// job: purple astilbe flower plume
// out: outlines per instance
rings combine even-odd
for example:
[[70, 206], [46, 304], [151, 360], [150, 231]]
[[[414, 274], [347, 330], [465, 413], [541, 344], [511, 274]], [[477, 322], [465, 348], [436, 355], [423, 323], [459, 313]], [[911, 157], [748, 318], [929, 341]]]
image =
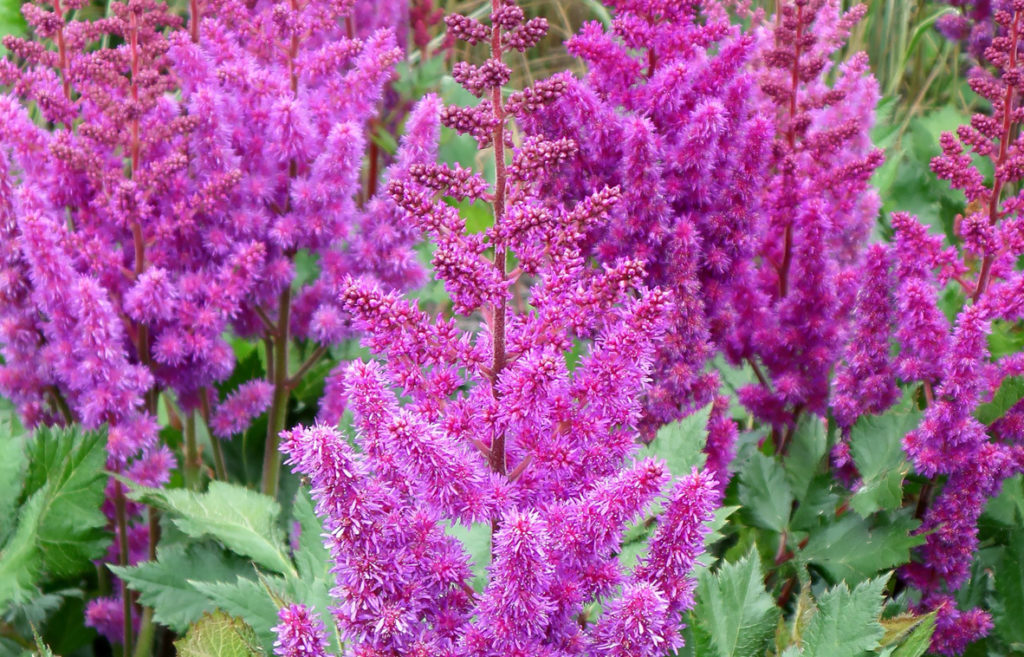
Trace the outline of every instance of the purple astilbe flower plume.
[[984, 60], [986, 51], [996, 34], [1006, 34], [993, 19], [996, 11], [1012, 11], [1012, 0], [945, 0], [945, 4], [952, 6], [958, 11], [941, 15], [935, 24], [936, 29], [948, 39], [963, 43], [974, 59], [980, 61]]
[[831, 372], [840, 358], [849, 320], [839, 299], [854, 296], [861, 252], [878, 209], [877, 195], [869, 188], [868, 179], [882, 161], [882, 152], [872, 147], [868, 133], [873, 123], [879, 88], [862, 53], [851, 57], [832, 71], [831, 56], [843, 43], [865, 8], [859, 5], [843, 14], [838, 2], [822, 0], [785, 1], [761, 38], [761, 87], [777, 120], [772, 151], [772, 176], [760, 201], [765, 213], [756, 233], [757, 244], [746, 284], [733, 286], [738, 319], [724, 341], [726, 352], [734, 362], [749, 361], [760, 383], [743, 389], [740, 397], [758, 419], [772, 425], [777, 450], [783, 450], [796, 421], [802, 413], [826, 414]]
[[[598, 267], [590, 262], [586, 236], [604, 228], [622, 195], [617, 187], [603, 187], [573, 202], [554, 197], [546, 190], [578, 152], [574, 139], [545, 137], [527, 128], [516, 141], [510, 122], [558, 99], [566, 85], [561, 76], [507, 96], [502, 90], [511, 73], [502, 53], [531, 46], [547, 30], [544, 20], [526, 18], [516, 3], [494, 0], [489, 26], [464, 16], [446, 20], [455, 36], [471, 41], [490, 40], [491, 56], [483, 65], [457, 63], [454, 78], [483, 100], [472, 109], [444, 108], [441, 121], [494, 149], [495, 179], [491, 183], [470, 169], [426, 163], [411, 166], [387, 188], [408, 222], [432, 237], [434, 274], [444, 282], [458, 317], [431, 316], [415, 302], [367, 277], [350, 277], [341, 284], [339, 301], [380, 361], [350, 364], [338, 380], [355, 418], [357, 450], [335, 429], [322, 426], [285, 431], [281, 447], [294, 469], [309, 478], [318, 514], [323, 517], [336, 580], [334, 620], [354, 655], [583, 655], [627, 633], [647, 655], [664, 655], [679, 644], [679, 612], [692, 606], [691, 568], [703, 545], [704, 525], [718, 500], [714, 476], [695, 472], [674, 484], [663, 516], [650, 518], [655, 500], [667, 491], [669, 476], [661, 462], [633, 460], [656, 344], [674, 307], [667, 292], [642, 286], [645, 271], [638, 260], [621, 257]], [[447, 526], [477, 524], [492, 531], [489, 583], [479, 593], [472, 588], [469, 557]], [[632, 573], [623, 573], [617, 556], [626, 526], [646, 518], [658, 522], [649, 557]], [[443, 197], [491, 203], [495, 223], [482, 233], [468, 233], [457, 209]], [[654, 632], [635, 627], [641, 596], [663, 611]], [[609, 600], [606, 616], [591, 622], [583, 611], [598, 599]], [[567, 354], [582, 346], [570, 367]]]
[[899, 396], [891, 351], [890, 339], [895, 319], [895, 308], [891, 293], [893, 288], [892, 255], [889, 248], [883, 245], [874, 245], [866, 251], [854, 309], [852, 314], [853, 320], [843, 362], [838, 365], [833, 381], [834, 389], [832, 407], [836, 420], [841, 427], [848, 428], [862, 415], [882, 413], [896, 402]]
[[[183, 411], [187, 446], [194, 446], [195, 414], [202, 416], [211, 432], [225, 438], [242, 431], [263, 411], [271, 415], [264, 489], [276, 490], [279, 455], [276, 444], [291, 390], [329, 346], [351, 335], [351, 321], [336, 302], [338, 283], [352, 273], [374, 277], [387, 286], [407, 287], [423, 279], [411, 247], [419, 232], [405, 225], [388, 193], [364, 194], [361, 176], [366, 130], [399, 52], [388, 29], [374, 30], [365, 40], [342, 36], [350, 4], [213, 2], [193, 5], [188, 27], [154, 0], [110, 4], [110, 17], [91, 22], [67, 19], [81, 2], [24, 7], [36, 37], [55, 46], [7, 36], [4, 46], [23, 64], [0, 60], [0, 121], [0, 232], [0, 315], [0, 391], [14, 399], [28, 424], [80, 422], [89, 428], [107, 423], [110, 468], [146, 486], [163, 485], [175, 464], [170, 452], [157, 445], [157, 407], [161, 395], [174, 416]], [[125, 501], [121, 483], [111, 484], [108, 511], [117, 541], [116, 560], [124, 566], [144, 554], [149, 522], [135, 523], [145, 508]], [[438, 102], [429, 96], [414, 111], [394, 168], [395, 175], [435, 158]], [[245, 382], [219, 400], [213, 390], [235, 367], [231, 335], [265, 338], [272, 349], [267, 380]], [[301, 251], [319, 261], [319, 277], [296, 283], [294, 260]], [[107, 637], [130, 648], [132, 606], [125, 596], [121, 632]], [[198, 483], [200, 455], [186, 446], [185, 481]], [[287, 353], [296, 337], [310, 359], [290, 370]], [[106, 631], [115, 623], [99, 606], [89, 621]], [[32, 123], [27, 107], [37, 108], [43, 121]], [[218, 477], [224, 477], [223, 458], [218, 458]]]
[[589, 250], [608, 265], [626, 257], [638, 259], [645, 266], [646, 282], [672, 291], [675, 302], [665, 338], [658, 348], [652, 385], [647, 394], [641, 429], [649, 439], [659, 427], [713, 402], [708, 445], [709, 461], [724, 488], [736, 428], [726, 415], [726, 400], [718, 398], [719, 380], [706, 366], [716, 343], [734, 322], [735, 311], [729, 292], [731, 281], [751, 257], [759, 191], [765, 185], [772, 125], [758, 110], [756, 77], [745, 68], [755, 55], [755, 39], [730, 25], [725, 15], [701, 15], [701, 3], [614, 2], [614, 21], [607, 32], [598, 23], [588, 23], [567, 43], [569, 51], [586, 61], [589, 70], [584, 80], [563, 79], [566, 87], [558, 101], [527, 114], [523, 123], [552, 137], [570, 138], [580, 145], [562, 177], [549, 183], [552, 192], [571, 202], [610, 184], [621, 188], [623, 199], [611, 209], [613, 221], [597, 225], [588, 237]]
[[275, 654], [279, 657], [329, 657], [327, 650], [327, 639], [324, 624], [316, 613], [303, 605], [295, 604], [282, 608], [279, 612], [280, 623], [272, 629], [277, 637], [274, 644]]
[[[903, 568], [904, 579], [921, 591], [920, 609], [938, 612], [932, 650], [942, 654], [961, 654], [969, 643], [984, 636], [992, 626], [988, 612], [980, 609], [958, 610], [952, 594], [966, 582], [978, 544], [978, 520], [988, 499], [998, 493], [1004, 480], [1022, 470], [1024, 458], [1013, 428], [1018, 422], [1015, 409], [986, 426], [976, 415], [979, 405], [990, 400], [1006, 377], [1020, 375], [1022, 362], [1018, 354], [993, 360], [987, 340], [994, 320], [1017, 321], [1021, 318], [1024, 277], [1015, 267], [1022, 252], [1015, 215], [1021, 207], [1021, 196], [1004, 193], [1024, 176], [1019, 142], [1014, 138], [1021, 118], [1018, 103], [1020, 82], [1019, 43], [1024, 17], [1024, 1], [1018, 0], [996, 10], [992, 18], [1004, 34], [993, 39], [984, 52], [985, 66], [973, 70], [969, 81], [973, 89], [992, 102], [993, 115], [975, 114], [970, 123], [940, 137], [942, 154], [931, 162], [933, 172], [966, 195], [968, 212], [956, 222], [961, 248], [947, 247], [914, 218], [904, 214], [894, 215], [896, 341], [900, 349], [894, 371], [903, 382], [919, 384], [927, 409], [920, 425], [904, 437], [904, 448], [918, 474], [933, 480], [922, 488], [917, 506], [926, 538], [914, 562]], [[951, 326], [937, 302], [946, 284], [960, 285], [968, 299]], [[990, 159], [996, 174], [990, 184], [974, 164], [972, 156]], [[870, 408], [854, 409], [839, 398], [837, 408], [869, 412]], [[870, 399], [870, 389], [860, 396]]]

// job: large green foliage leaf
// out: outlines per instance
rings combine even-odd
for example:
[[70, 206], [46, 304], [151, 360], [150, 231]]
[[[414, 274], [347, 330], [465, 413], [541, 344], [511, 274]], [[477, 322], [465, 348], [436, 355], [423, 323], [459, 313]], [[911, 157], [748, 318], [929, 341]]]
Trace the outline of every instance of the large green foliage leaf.
[[744, 657], [763, 654], [770, 642], [780, 614], [774, 599], [766, 592], [757, 552], [752, 552], [736, 563], [723, 565], [719, 572], [712, 574], [706, 571], [700, 576], [696, 594], [697, 602], [695, 616], [714, 649], [713, 654], [719, 657]]
[[8, 409], [1, 409], [0, 414], [0, 546], [4, 542], [14, 528], [16, 519], [15, 511], [23, 485], [27, 464], [25, 437], [20, 428], [15, 426], [15, 421]]
[[105, 471], [104, 433], [45, 428], [37, 431], [28, 448], [28, 468], [21, 497], [24, 501], [14, 512], [18, 523], [6, 543], [0, 549], [0, 608], [13, 600], [20, 600], [32, 592], [44, 573], [59, 577], [73, 576], [91, 567], [91, 560], [101, 555], [111, 537], [104, 530], [106, 519], [100, 509], [104, 498]]
[[903, 437], [918, 425], [921, 419], [921, 412], [907, 402], [880, 416], [865, 416], [855, 424], [850, 433], [850, 448], [853, 459], [862, 478], [862, 484], [851, 500], [851, 507], [864, 518], [880, 509], [893, 510], [899, 507], [902, 501], [902, 481], [910, 469], [902, 448]]
[[853, 514], [846, 514], [836, 522], [812, 534], [799, 556], [803, 560], [817, 565], [825, 571], [833, 582], [856, 582], [898, 565], [909, 562], [909, 550], [925, 541], [924, 537], [910, 534], [921, 523], [912, 517], [901, 514], [873, 528], [864, 520]]
[[883, 656], [898, 657], [921, 657], [928, 649], [935, 626], [936, 613], [932, 612], [923, 616], [917, 616], [910, 614], [901, 615], [895, 618], [882, 620], [881, 623], [884, 629], [884, 635], [881, 642]]
[[258, 657], [264, 653], [259, 646], [254, 631], [243, 621], [221, 612], [217, 612], [205, 616], [192, 626], [184, 638], [175, 642], [178, 657]]
[[152, 489], [139, 489], [132, 497], [154, 505], [169, 512], [176, 527], [189, 536], [195, 538], [213, 537], [229, 549], [251, 559], [260, 566], [282, 573], [297, 574], [284, 548], [284, 534], [278, 524], [280, 505], [272, 498], [240, 486], [214, 480], [205, 494], [181, 489], [162, 490]]
[[743, 508], [743, 512], [755, 526], [780, 532], [785, 530], [789, 521], [794, 497], [784, 469], [776, 460], [755, 451], [740, 473], [739, 498]]
[[645, 449], [646, 454], [663, 459], [674, 476], [687, 476], [696, 467], [703, 467], [706, 457], [703, 452], [707, 438], [707, 426], [712, 406], [709, 404], [686, 417], [661, 427], [658, 431], [655, 438]]
[[998, 575], [995, 579], [995, 585], [998, 602], [993, 618], [997, 632], [1004, 641], [1024, 645], [1024, 582], [1024, 529], [1018, 528], [1011, 533], [1009, 543], [999, 566]]
[[824, 423], [819, 417], [811, 414], [805, 414], [801, 418], [790, 442], [784, 462], [786, 477], [796, 497], [802, 500], [819, 470], [827, 450], [827, 437]]
[[133, 567], [109, 567], [114, 574], [126, 581], [132, 590], [139, 592], [139, 603], [153, 608], [155, 621], [179, 633], [183, 633], [191, 623], [196, 622], [204, 613], [215, 609], [208, 596], [196, 588], [195, 583], [231, 580], [243, 575], [253, 575], [252, 565], [226, 554], [223, 549], [209, 542], [187, 545], [179, 544], [158, 548], [157, 560], [145, 562]]
[[875, 649], [884, 635], [884, 630], [879, 620], [883, 602], [882, 593], [888, 580], [888, 576], [863, 582], [851, 591], [843, 582], [822, 594], [801, 635], [799, 645], [791, 646], [783, 653], [784, 657], [859, 657], [866, 651]]
[[194, 581], [190, 584], [208, 599], [211, 605], [232, 615], [244, 619], [254, 632], [256, 641], [268, 655], [272, 652], [275, 636], [272, 629], [278, 622], [278, 604], [274, 596], [283, 602], [285, 585], [283, 579], [264, 577], [261, 582], [239, 576], [233, 581], [205, 582]]

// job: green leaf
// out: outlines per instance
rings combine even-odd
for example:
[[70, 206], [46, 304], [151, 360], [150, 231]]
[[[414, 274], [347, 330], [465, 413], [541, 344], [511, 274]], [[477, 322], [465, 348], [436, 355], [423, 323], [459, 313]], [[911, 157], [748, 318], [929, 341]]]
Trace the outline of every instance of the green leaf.
[[321, 522], [315, 514], [314, 507], [308, 490], [300, 488], [295, 497], [292, 510], [294, 518], [298, 525], [298, 548], [294, 554], [299, 576], [305, 579], [323, 576], [328, 571], [330, 559], [329, 552], [323, 542], [323, 527]]
[[133, 567], [110, 566], [111, 572], [127, 582], [131, 589], [140, 593], [139, 602], [154, 609], [154, 620], [181, 634], [204, 613], [214, 609], [208, 598], [193, 585], [197, 581], [214, 582], [224, 580], [235, 580], [237, 576], [254, 573], [251, 564], [230, 557], [218, 546], [208, 543], [187, 545], [178, 544], [159, 548], [156, 560], [145, 562]]
[[250, 558], [259, 565], [281, 573], [296, 574], [295, 567], [284, 551], [284, 535], [277, 523], [281, 506], [272, 498], [240, 486], [218, 481], [211, 481], [207, 493], [198, 493], [182, 489], [167, 490], [139, 489], [132, 494], [133, 499], [150, 503], [169, 512], [176, 527], [192, 538], [213, 537], [233, 551]]
[[902, 447], [902, 439], [919, 424], [922, 413], [907, 402], [882, 415], [862, 417], [850, 431], [850, 448], [852, 457], [862, 478], [862, 483], [850, 502], [853, 509], [865, 518], [879, 509], [894, 510], [902, 503], [902, 483], [909, 469]]
[[[334, 577], [330, 572], [331, 561], [328, 550], [323, 543], [323, 526], [314, 511], [314, 507], [308, 491], [300, 488], [296, 495], [292, 509], [294, 519], [299, 523], [298, 548], [293, 554], [298, 568], [298, 577], [288, 577], [287, 584], [289, 591], [297, 601], [325, 614], [334, 604], [329, 592], [334, 585]], [[335, 633], [333, 654], [341, 654], [341, 638]], [[261, 627], [250, 621], [259, 632]]]
[[91, 560], [102, 554], [110, 537], [105, 531], [106, 519], [100, 508], [104, 500], [105, 464], [104, 434], [100, 432], [82, 433], [76, 430], [41, 428], [29, 444], [27, 473], [23, 493], [25, 501], [14, 513], [18, 522], [8, 541], [0, 549], [0, 609], [12, 600], [21, 600], [32, 591], [43, 573], [59, 576], [71, 576], [91, 568]]
[[883, 601], [882, 594], [889, 576], [863, 582], [851, 591], [844, 582], [832, 588], [819, 598], [816, 611], [811, 617], [801, 635], [802, 643], [799, 653], [805, 657], [860, 657], [863, 652], [876, 648], [885, 631], [879, 621]]
[[1000, 637], [1008, 643], [1024, 643], [1024, 625], [1021, 621], [1024, 616], [1024, 530], [1018, 528], [1011, 533], [1009, 543], [1003, 555], [995, 580], [996, 595], [999, 602], [994, 609], [993, 620]]
[[686, 417], [659, 428], [654, 440], [645, 449], [646, 454], [663, 459], [674, 476], [687, 476], [694, 467], [702, 467], [707, 457], [703, 452], [707, 438], [707, 425], [712, 406], [709, 404]]
[[243, 621], [221, 612], [217, 612], [205, 616], [192, 626], [185, 637], [174, 642], [178, 657], [258, 657], [264, 653], [260, 648], [254, 630]]
[[891, 657], [920, 657], [928, 650], [935, 625], [935, 611], [925, 615], [916, 615], [908, 614], [889, 619], [880, 620], [885, 632], [880, 646], [887, 647], [895, 645], [895, 649], [891, 653]]
[[786, 476], [796, 497], [803, 498], [816, 474], [827, 450], [827, 438], [824, 424], [820, 418], [806, 413], [800, 420], [789, 446], [785, 460]]
[[1015, 475], [1004, 482], [999, 495], [989, 500], [985, 507], [984, 516], [985, 520], [992, 520], [1008, 527], [1017, 527], [1024, 524], [1024, 478], [1020, 475]]
[[921, 522], [908, 515], [899, 515], [892, 520], [872, 529], [866, 521], [853, 514], [846, 514], [836, 522], [812, 534], [806, 545], [799, 553], [800, 559], [821, 566], [833, 582], [845, 581], [852, 582], [876, 575], [880, 571], [908, 562], [911, 548], [924, 543], [925, 537], [911, 534]]
[[714, 653], [720, 657], [744, 657], [763, 654], [770, 642], [780, 613], [774, 599], [766, 592], [757, 552], [753, 550], [738, 562], [733, 564], [726, 563], [714, 576], [706, 571], [700, 575], [697, 591], [697, 603], [695, 614], [702, 629], [708, 634], [715, 649]]
[[1004, 416], [1008, 410], [1024, 397], [1024, 377], [1010, 377], [1002, 381], [991, 402], [979, 406], [976, 413], [977, 419], [985, 424], [990, 424]]
[[[21, 13], [21, 0], [0, 0], [0, 37], [8, 35], [22, 36], [26, 29], [27, 25]], [[0, 56], [6, 54], [7, 50], [4, 46], [0, 45]]]
[[[260, 582], [247, 578], [239, 577], [234, 581], [207, 582], [191, 581], [191, 585], [208, 599], [211, 605], [234, 616], [243, 618], [255, 633], [256, 641], [268, 655], [272, 653], [275, 635], [272, 629], [278, 622], [278, 604], [267, 590], [268, 585], [275, 596], [284, 597], [284, 582], [279, 578], [263, 578]], [[316, 609], [323, 615], [324, 609]]]
[[482, 591], [487, 582], [487, 575], [486, 570], [491, 561], [491, 527], [489, 523], [475, 523], [468, 529], [460, 524], [454, 524], [446, 527], [446, 533], [460, 540], [464, 548], [471, 558], [471, 566], [474, 577], [473, 586], [478, 591]]
[[739, 474], [739, 499], [752, 524], [761, 528], [773, 530], [780, 533], [785, 530], [788, 524], [794, 498], [784, 470], [778, 462], [758, 452], [754, 452]]
[[12, 417], [0, 417], [0, 546], [14, 528], [17, 516], [14, 512], [24, 483], [27, 460], [24, 434], [16, 430]]

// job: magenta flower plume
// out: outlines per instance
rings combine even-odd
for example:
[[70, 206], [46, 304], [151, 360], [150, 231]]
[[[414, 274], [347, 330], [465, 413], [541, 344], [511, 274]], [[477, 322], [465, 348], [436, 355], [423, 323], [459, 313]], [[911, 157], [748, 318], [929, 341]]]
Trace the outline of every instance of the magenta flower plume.
[[[938, 617], [931, 650], [948, 655], [961, 654], [968, 643], [984, 636], [992, 626], [988, 612], [980, 609], [959, 610], [952, 595], [967, 580], [978, 545], [978, 522], [988, 499], [998, 493], [1005, 479], [1022, 471], [1022, 449], [1015, 438], [1019, 409], [1012, 408], [987, 425], [977, 418], [980, 405], [991, 399], [1005, 379], [1020, 374], [1022, 361], [1017, 353], [997, 359], [990, 352], [988, 336], [996, 320], [1012, 322], [1020, 319], [1024, 278], [1016, 267], [1022, 249], [1013, 215], [1020, 207], [1020, 198], [1005, 192], [1024, 176], [1016, 134], [1021, 118], [1018, 106], [1021, 67], [1017, 57], [1020, 35], [1017, 27], [1024, 18], [1024, 2], [1016, 1], [995, 7], [991, 40], [969, 81], [973, 89], [992, 103], [992, 115], [977, 114], [954, 134], [945, 132], [940, 140], [942, 154], [931, 162], [932, 172], [963, 192], [968, 202], [967, 211], [956, 223], [962, 248], [946, 247], [912, 216], [898, 213], [891, 218], [895, 232], [894, 257], [895, 339], [899, 346], [894, 373], [906, 384], [918, 384], [921, 400], [927, 407], [921, 424], [905, 436], [903, 446], [917, 473], [933, 481], [924, 487], [918, 507], [926, 537], [915, 561], [902, 569], [906, 580], [921, 591], [920, 609], [934, 609]], [[848, 400], [876, 403], [878, 386], [867, 369], [859, 373], [861, 384], [841, 370], [836, 403], [837, 417], [871, 410], [854, 408]], [[951, 325], [938, 302], [946, 284], [957, 284], [968, 299]], [[889, 341], [881, 314], [874, 322], [878, 341], [871, 370], [885, 367], [881, 340]], [[975, 163], [974, 157], [989, 159], [996, 173], [990, 183]], [[871, 341], [861, 338], [863, 355]], [[876, 309], [885, 308], [880, 295]]]
[[[579, 155], [580, 143], [569, 137], [552, 138], [527, 128], [518, 136], [510, 124], [557, 102], [569, 87], [562, 75], [506, 96], [502, 88], [512, 78], [502, 54], [530, 47], [546, 30], [546, 21], [528, 19], [514, 2], [494, 2], [489, 25], [464, 16], [445, 21], [454, 36], [473, 43], [490, 39], [491, 55], [483, 64], [458, 63], [453, 75], [470, 93], [486, 98], [473, 108], [443, 108], [441, 122], [494, 149], [495, 182], [465, 167], [418, 162], [388, 182], [387, 191], [407, 222], [433, 241], [433, 274], [445, 284], [455, 316], [437, 315], [367, 275], [342, 279], [336, 300], [377, 360], [353, 364], [332, 379], [330, 391], [340, 391], [354, 416], [355, 448], [335, 429], [323, 425], [284, 432], [281, 447], [295, 471], [308, 476], [336, 574], [334, 620], [355, 655], [581, 655], [627, 631], [647, 655], [666, 655], [679, 644], [679, 612], [692, 605], [692, 582], [687, 578], [703, 545], [704, 524], [719, 498], [713, 475], [695, 473], [678, 481], [663, 515], [651, 515], [670, 478], [662, 463], [634, 459], [656, 347], [676, 306], [668, 290], [646, 286], [643, 262], [619, 256], [596, 266], [590, 256], [590, 236], [606, 231], [624, 196], [616, 185], [601, 186], [575, 200], [553, 195], [554, 183]], [[646, 519], [657, 526], [649, 559], [633, 573], [623, 573], [617, 557], [627, 525]], [[473, 590], [470, 559], [452, 528], [455, 524], [491, 532], [491, 559], [482, 591]], [[452, 201], [490, 204], [495, 222], [484, 231], [470, 234]], [[583, 610], [598, 600], [633, 614], [620, 620], [587, 620]], [[650, 633], [635, 623], [651, 604], [663, 610], [663, 623]]]
[[853, 314], [853, 319], [844, 360], [837, 368], [833, 379], [834, 391], [832, 406], [835, 417], [840, 426], [848, 428], [862, 415], [880, 414], [894, 404], [899, 397], [890, 342], [896, 315], [891, 292], [894, 286], [892, 272], [892, 258], [889, 249], [882, 245], [874, 245], [867, 250]]
[[[613, 221], [596, 225], [589, 237], [589, 250], [609, 266], [627, 256], [644, 265], [647, 283], [671, 291], [675, 302], [664, 341], [659, 345], [641, 426], [648, 439], [661, 426], [715, 401], [720, 383], [705, 367], [718, 341], [734, 320], [735, 309], [729, 293], [732, 278], [746, 267], [754, 245], [751, 237], [758, 210], [757, 195], [767, 179], [771, 124], [758, 109], [756, 78], [746, 67], [756, 54], [756, 40], [731, 26], [723, 15], [702, 16], [696, 3], [633, 2], [616, 4], [612, 29], [605, 31], [596, 23], [589, 23], [567, 43], [569, 51], [587, 62], [588, 72], [582, 81], [567, 79], [559, 100], [524, 117], [526, 124], [553, 137], [570, 138], [580, 145], [563, 176], [550, 183], [552, 192], [574, 201], [607, 185], [621, 189], [622, 200], [611, 209]], [[708, 449], [719, 483], [725, 488], [735, 431], [722, 403], [713, 404]]]
[[277, 638], [274, 645], [275, 653], [278, 657], [329, 657], [327, 650], [327, 639], [324, 624], [316, 613], [303, 605], [293, 604], [279, 610], [279, 624], [273, 628]]
[[[852, 284], [861, 265], [861, 252], [878, 207], [878, 199], [867, 183], [872, 171], [881, 164], [883, 154], [872, 146], [868, 135], [879, 90], [863, 54], [842, 62], [832, 74], [830, 57], [865, 11], [862, 5], [842, 14], [838, 3], [821, 1], [781, 3], [770, 32], [763, 41], [761, 87], [773, 106], [776, 119], [771, 178], [762, 201], [766, 214], [758, 232], [757, 259], [751, 266], [750, 289], [734, 286], [739, 321], [724, 343], [731, 360], [750, 362], [760, 382], [741, 391], [741, 398], [759, 419], [772, 425], [777, 447], [782, 450], [795, 421], [803, 413], [825, 414], [828, 405], [831, 373], [841, 356], [850, 321], [839, 299], [857, 294]], [[834, 85], [826, 82], [834, 74]]]

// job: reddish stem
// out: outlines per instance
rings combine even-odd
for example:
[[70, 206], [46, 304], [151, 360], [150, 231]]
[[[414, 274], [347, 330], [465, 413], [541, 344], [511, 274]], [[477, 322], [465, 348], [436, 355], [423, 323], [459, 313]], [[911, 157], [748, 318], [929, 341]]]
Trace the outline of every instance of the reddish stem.
[[[1003, 117], [1002, 129], [998, 159], [995, 164], [995, 171], [993, 187], [989, 201], [989, 225], [995, 225], [999, 217], [999, 202], [1003, 185], [1003, 181], [1000, 176], [1007, 157], [1013, 122], [1012, 117], [1015, 88], [1012, 84], [1007, 84], [1004, 96], [1002, 113]], [[977, 303], [988, 287], [991, 279], [991, 270], [996, 256], [989, 254], [983, 258], [978, 280], [972, 299], [972, 303]], [[1011, 28], [1008, 71], [1015, 71], [1016, 67], [1019, 32], [1020, 12], [1014, 12]]]
[[[496, 173], [495, 191], [493, 202], [494, 222], [496, 227], [501, 224], [505, 211], [507, 179], [507, 170], [504, 147], [505, 113], [501, 87], [494, 87], [492, 91], [492, 103], [495, 126], [492, 133]], [[491, 328], [493, 346], [490, 373], [493, 396], [498, 397], [497, 381], [507, 362], [506, 345], [506, 301], [503, 296], [493, 310]], [[488, 461], [491, 468], [501, 474], [506, 474], [505, 439], [504, 433], [499, 431], [493, 438]], [[498, 61], [502, 58], [500, 25], [494, 23], [492, 27], [491, 42], [491, 56]], [[502, 276], [506, 276], [506, 253], [504, 247], [495, 247], [494, 264]], [[492, 13], [498, 12], [502, 5], [501, 0], [492, 0]]]
[[189, 26], [191, 39], [193, 43], [199, 43], [199, 24], [201, 16], [198, 0], [190, 0], [190, 21]]
[[64, 33], [64, 11], [62, 6], [60, 0], [54, 0], [53, 4], [55, 13], [60, 21], [56, 33], [56, 39], [58, 50], [58, 65], [62, 81], [63, 92], [67, 100], [71, 101], [71, 88], [67, 73], [67, 50]]
[[[788, 108], [789, 113], [786, 136], [790, 154], [795, 153], [796, 145], [796, 128], [797, 100], [799, 81], [799, 71], [800, 57], [802, 53], [803, 25], [803, 5], [798, 3], [797, 8], [793, 61], [791, 68], [791, 87]], [[792, 216], [789, 216], [786, 223], [783, 240], [783, 257], [779, 273], [779, 295], [782, 299], [788, 294], [789, 284], [789, 277], [792, 261], [793, 237]], [[791, 174], [787, 173], [785, 177], [789, 178]], [[778, 18], [781, 22], [781, 11]]]

